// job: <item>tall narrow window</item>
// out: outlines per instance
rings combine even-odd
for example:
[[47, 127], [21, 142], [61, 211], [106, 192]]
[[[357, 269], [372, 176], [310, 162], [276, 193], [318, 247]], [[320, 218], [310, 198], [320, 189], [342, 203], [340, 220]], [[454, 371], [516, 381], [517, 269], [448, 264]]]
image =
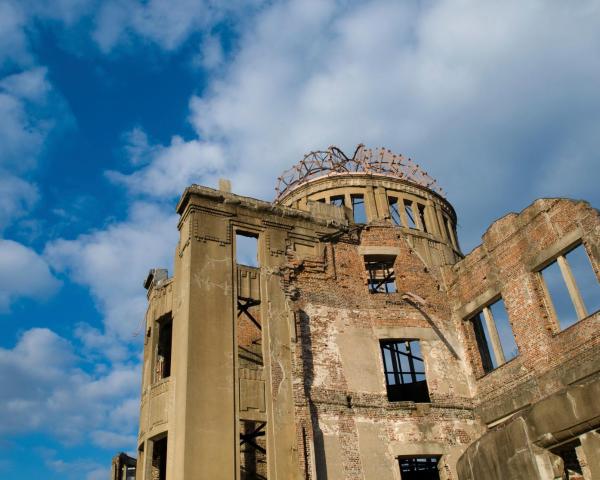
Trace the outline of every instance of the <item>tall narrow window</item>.
[[426, 206], [418, 203], [417, 204], [418, 212], [421, 225], [424, 232], [428, 232], [428, 229], [426, 219], [425, 210]]
[[446, 237], [449, 242], [453, 242], [451, 231], [450, 232], [451, 228], [449, 220], [444, 216], [442, 217], [443, 219], [444, 228], [446, 235]]
[[550, 300], [561, 329], [564, 329], [584, 318], [590, 313], [600, 309], [600, 288], [589, 258], [583, 245], [579, 245], [564, 255], [560, 255], [548, 266], [540, 271]]
[[360, 224], [367, 222], [366, 217], [365, 207], [364, 200], [364, 195], [351, 195], [354, 222]]
[[167, 447], [167, 438], [166, 436], [158, 440], [153, 440], [152, 459], [152, 469], [151, 478], [154, 480], [166, 480]]
[[394, 225], [401, 226], [402, 224], [399, 208], [398, 198], [390, 196], [388, 197], [389, 211], [390, 217]]
[[256, 234], [241, 232], [236, 232], [236, 242], [235, 246], [236, 254], [236, 263], [239, 265], [243, 265], [251, 267], [259, 267], [258, 256], [258, 238]]
[[365, 267], [369, 276], [368, 284], [370, 293], [376, 294], [381, 293], [392, 293], [396, 292], [395, 276], [394, 269], [395, 256], [383, 255], [365, 255]]
[[168, 315], [156, 322], [156, 327], [158, 330], [158, 337], [156, 347], [155, 380], [156, 381], [169, 377], [171, 372], [172, 335], [172, 317]]
[[404, 200], [403, 203], [406, 216], [408, 224], [407, 227], [414, 229], [418, 228], [417, 227], [414, 216], [414, 213], [412, 207], [413, 202], [408, 200]]
[[477, 312], [471, 319], [480, 356], [484, 372], [488, 373], [518, 355], [518, 350], [503, 300], [499, 300]]
[[385, 340], [380, 342], [383, 360], [388, 400], [394, 401], [430, 402], [425, 374], [425, 367], [418, 340], [401, 339], [399, 340]]
[[401, 477], [402, 480], [439, 480], [438, 459], [439, 458], [423, 456], [421, 457], [406, 457], [398, 459], [400, 467]]
[[340, 207], [345, 205], [345, 197], [342, 195], [338, 196], [332, 196], [330, 200], [330, 204], [333, 205]]
[[267, 461], [266, 422], [241, 420], [240, 425], [240, 480], [267, 480]]

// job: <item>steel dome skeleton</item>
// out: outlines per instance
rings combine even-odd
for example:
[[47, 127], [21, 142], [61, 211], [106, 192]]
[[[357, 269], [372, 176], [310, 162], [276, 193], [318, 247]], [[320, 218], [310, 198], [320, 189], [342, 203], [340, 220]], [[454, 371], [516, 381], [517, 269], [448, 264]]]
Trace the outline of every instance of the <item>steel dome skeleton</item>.
[[444, 192], [437, 184], [436, 180], [409, 158], [395, 154], [388, 149], [381, 148], [373, 150], [365, 148], [361, 143], [356, 149], [352, 158], [348, 158], [338, 147], [330, 146], [326, 151], [314, 151], [309, 153], [297, 164], [282, 174], [277, 180], [275, 201], [279, 201], [284, 196], [299, 186], [315, 178], [351, 173], [363, 173], [389, 176], [405, 180], [430, 189], [443, 196]]

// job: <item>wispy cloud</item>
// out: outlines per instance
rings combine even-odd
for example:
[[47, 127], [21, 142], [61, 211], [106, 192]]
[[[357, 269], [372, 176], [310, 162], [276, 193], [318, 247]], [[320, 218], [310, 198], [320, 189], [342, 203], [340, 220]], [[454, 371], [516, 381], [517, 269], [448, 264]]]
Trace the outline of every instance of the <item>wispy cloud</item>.
[[18, 298], [28, 298], [43, 299], [47, 298], [56, 291], [60, 283], [51, 273], [45, 260], [30, 248], [11, 240], [0, 239], [0, 312], [7, 312], [12, 302]]

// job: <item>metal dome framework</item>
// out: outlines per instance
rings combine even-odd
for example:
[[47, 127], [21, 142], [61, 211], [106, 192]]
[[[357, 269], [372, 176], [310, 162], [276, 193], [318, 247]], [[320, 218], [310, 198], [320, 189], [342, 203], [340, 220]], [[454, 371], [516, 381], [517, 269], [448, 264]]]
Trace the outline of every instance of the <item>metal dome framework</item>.
[[383, 175], [408, 181], [429, 189], [443, 196], [444, 192], [437, 184], [436, 180], [409, 158], [396, 154], [385, 148], [368, 149], [361, 143], [356, 149], [352, 158], [348, 158], [338, 147], [330, 146], [326, 151], [314, 151], [306, 154], [300, 162], [282, 174], [277, 180], [275, 202], [279, 200], [298, 187], [316, 178], [339, 175], [357, 173]]

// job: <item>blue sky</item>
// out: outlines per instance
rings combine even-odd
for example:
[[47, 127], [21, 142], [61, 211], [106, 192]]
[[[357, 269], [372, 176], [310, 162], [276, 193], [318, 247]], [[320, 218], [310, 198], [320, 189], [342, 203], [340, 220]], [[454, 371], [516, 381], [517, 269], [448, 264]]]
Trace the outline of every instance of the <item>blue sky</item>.
[[236, 193], [272, 200], [276, 177], [310, 150], [336, 145], [351, 153], [359, 142], [408, 155], [425, 168], [445, 190], [459, 215], [459, 235], [464, 251], [472, 250], [491, 221], [510, 211], [519, 211], [540, 196], [583, 198], [599, 206], [600, 140], [600, 4], [596, 2], [482, 2], [469, 0], [405, 2], [359, 1], [59, 0], [51, 2], [0, 0], [0, 326], [0, 475], [4, 478], [107, 478], [111, 455], [121, 450], [134, 451], [138, 409], [141, 324], [146, 306], [142, 282], [149, 267], [171, 266], [176, 236], [175, 202], [184, 187], [194, 182], [214, 186], [220, 176], [231, 178]]

